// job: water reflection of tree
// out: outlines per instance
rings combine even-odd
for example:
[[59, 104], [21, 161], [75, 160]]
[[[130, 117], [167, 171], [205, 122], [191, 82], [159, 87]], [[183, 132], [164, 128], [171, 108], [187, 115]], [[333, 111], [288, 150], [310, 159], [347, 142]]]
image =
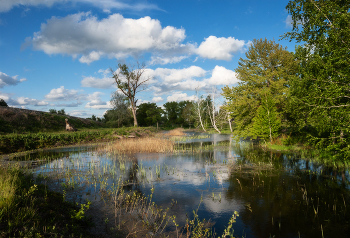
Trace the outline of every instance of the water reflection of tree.
[[339, 170], [307, 161], [302, 160], [296, 155], [284, 155], [281, 153], [273, 153], [255, 149], [240, 151], [243, 158], [240, 162], [241, 165], [245, 164], [272, 163], [274, 169], [264, 171], [256, 169], [252, 170], [248, 173], [243, 170], [234, 170], [229, 181], [229, 187], [226, 193], [226, 199], [232, 199], [240, 201], [245, 204], [246, 209], [240, 213], [240, 218], [244, 223], [250, 227], [256, 237], [308, 237], [322, 237], [321, 225], [325, 237], [347, 237], [350, 227], [349, 221], [350, 219], [350, 212], [347, 206], [350, 202], [349, 179], [344, 169]]
[[139, 164], [137, 159], [134, 157], [130, 156], [129, 161], [131, 161], [131, 166], [129, 167], [128, 174], [127, 179], [128, 177], [128, 184], [127, 182], [125, 187], [124, 185], [125, 190], [130, 191], [135, 191], [141, 194], [142, 194], [137, 174], [139, 168]]

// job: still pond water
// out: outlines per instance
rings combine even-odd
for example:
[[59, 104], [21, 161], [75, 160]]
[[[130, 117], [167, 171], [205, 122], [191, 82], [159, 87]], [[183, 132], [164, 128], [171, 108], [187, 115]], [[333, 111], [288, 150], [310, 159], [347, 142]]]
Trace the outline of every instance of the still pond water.
[[94, 204], [105, 207], [100, 210], [102, 219], [108, 216], [110, 203], [101, 202], [101, 191], [113, 186], [119, 181], [130, 181], [125, 189], [129, 191], [137, 191], [148, 196], [154, 188], [152, 201], [163, 208], [172, 207], [171, 213], [175, 215], [178, 223], [183, 226], [188, 218], [193, 218], [193, 210], [198, 209], [199, 218], [211, 221], [217, 234], [221, 235], [233, 213], [237, 211], [239, 216], [233, 226], [235, 237], [350, 237], [350, 204], [349, 175], [348, 170], [337, 169], [303, 159], [298, 154], [287, 154], [264, 151], [248, 143], [235, 143], [229, 135], [207, 134], [188, 132], [188, 140], [178, 141], [180, 148], [188, 147], [189, 153], [163, 154], [159, 153], [149, 154], [142, 153], [136, 154], [113, 155], [99, 152], [93, 147], [74, 147], [54, 150], [29, 155], [33, 160], [44, 157], [52, 158], [49, 162], [33, 168], [35, 174], [54, 178], [50, 184], [51, 188], [60, 192], [65, 191], [67, 199], [79, 202], [90, 200]]

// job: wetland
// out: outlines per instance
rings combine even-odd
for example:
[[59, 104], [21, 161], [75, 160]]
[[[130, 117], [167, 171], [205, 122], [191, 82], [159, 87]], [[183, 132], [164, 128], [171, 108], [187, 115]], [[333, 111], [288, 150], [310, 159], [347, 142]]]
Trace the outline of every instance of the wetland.
[[[346, 237], [349, 231], [349, 208], [350, 204], [349, 173], [347, 167], [336, 167], [316, 162], [299, 154], [265, 150], [248, 142], [234, 142], [230, 135], [218, 134], [209, 134], [186, 131], [182, 137], [156, 138], [148, 143], [158, 146], [165, 146], [160, 149], [143, 152], [137, 139], [128, 139], [137, 142], [132, 152], [117, 149], [119, 141], [93, 145], [52, 149], [13, 157], [7, 162], [24, 164], [39, 184], [44, 184], [51, 190], [62, 194], [65, 200], [89, 207], [85, 212], [94, 225], [89, 231], [95, 236], [104, 237], [177, 237], [226, 237], [230, 234], [236, 237]], [[169, 148], [169, 143], [173, 143], [173, 147]]]

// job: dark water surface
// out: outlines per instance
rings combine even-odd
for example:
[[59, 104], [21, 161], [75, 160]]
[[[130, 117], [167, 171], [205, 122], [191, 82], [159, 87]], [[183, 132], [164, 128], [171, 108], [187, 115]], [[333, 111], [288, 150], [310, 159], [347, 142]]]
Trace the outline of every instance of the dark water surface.
[[100, 153], [92, 147], [57, 149], [39, 154], [31, 154], [31, 159], [49, 156], [54, 159], [33, 169], [37, 175], [53, 177], [52, 189], [67, 192], [67, 199], [82, 201], [88, 199], [93, 202], [101, 199], [100, 191], [113, 187], [119, 181], [130, 181], [125, 190], [140, 192], [149, 196], [153, 186], [154, 190], [152, 201], [163, 208], [172, 207], [171, 214], [175, 214], [180, 225], [184, 225], [187, 217], [192, 219], [194, 210], [198, 209], [199, 218], [210, 219], [217, 234], [221, 235], [233, 213], [237, 211], [239, 216], [233, 226], [235, 237], [350, 237], [350, 210], [349, 173], [347, 169], [338, 169], [302, 159], [296, 154], [287, 154], [264, 151], [248, 143], [234, 143], [229, 135], [203, 134], [188, 134], [188, 140], [180, 139], [178, 147], [190, 149], [188, 153], [168, 154], [145, 154], [117, 155]]

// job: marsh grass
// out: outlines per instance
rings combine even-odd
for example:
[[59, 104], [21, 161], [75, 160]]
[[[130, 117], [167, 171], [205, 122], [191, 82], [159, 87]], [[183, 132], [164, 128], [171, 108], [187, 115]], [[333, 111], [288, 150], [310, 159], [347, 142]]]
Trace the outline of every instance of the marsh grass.
[[185, 130], [182, 128], [177, 128], [172, 130], [171, 130], [167, 133], [166, 134], [166, 135], [171, 136], [184, 136], [185, 134], [183, 131]]
[[171, 141], [163, 138], [159, 138], [151, 137], [149, 138], [123, 139], [108, 144], [107, 146], [103, 147], [107, 152], [122, 153], [138, 153], [142, 152], [153, 153], [160, 153], [173, 152], [174, 150], [174, 142]]
[[34, 184], [33, 176], [18, 168], [14, 167], [10, 168], [0, 168], [0, 237], [82, 237], [80, 236], [90, 237], [86, 231], [86, 227], [90, 226], [89, 220], [84, 216], [85, 212], [88, 208], [90, 204], [83, 204], [80, 209], [77, 205], [63, 200], [62, 195], [48, 190], [46, 186]]

